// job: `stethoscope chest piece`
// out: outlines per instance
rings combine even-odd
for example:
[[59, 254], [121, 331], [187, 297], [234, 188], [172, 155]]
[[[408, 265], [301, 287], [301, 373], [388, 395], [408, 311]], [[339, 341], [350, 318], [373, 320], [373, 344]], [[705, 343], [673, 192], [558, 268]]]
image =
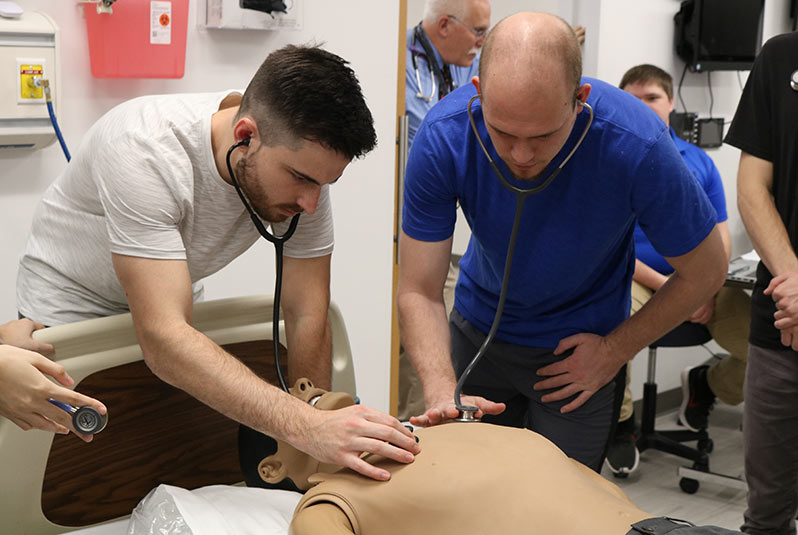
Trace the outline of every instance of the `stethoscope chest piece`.
[[48, 401], [71, 415], [74, 429], [82, 434], [96, 434], [102, 431], [106, 427], [108, 420], [108, 414], [102, 415], [95, 409], [89, 406], [76, 407], [50, 398]]
[[89, 406], [85, 406], [77, 409], [72, 416], [74, 428], [82, 434], [95, 434], [100, 432], [106, 427], [108, 419], [107, 415], [102, 415], [95, 409]]
[[453, 420], [456, 422], [463, 422], [467, 423], [474, 422], [479, 422], [480, 420], [476, 418], [476, 410], [464, 409], [460, 409], [459, 412], [458, 417]]
[[796, 70], [792, 72], [790, 80], [790, 85], [792, 89], [793, 90], [797, 92], [798, 92], [798, 70]]

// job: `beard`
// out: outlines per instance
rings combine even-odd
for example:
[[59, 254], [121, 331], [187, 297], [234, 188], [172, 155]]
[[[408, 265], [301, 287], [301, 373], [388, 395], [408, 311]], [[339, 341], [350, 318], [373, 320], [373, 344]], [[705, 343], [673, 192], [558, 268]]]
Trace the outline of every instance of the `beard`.
[[302, 208], [297, 205], [276, 205], [272, 203], [262, 181], [259, 182], [255, 174], [254, 165], [249, 165], [246, 156], [242, 156], [236, 164], [236, 177], [240, 187], [252, 208], [259, 217], [265, 221], [274, 223], [283, 222], [290, 216], [285, 211], [296, 213], [302, 212]]

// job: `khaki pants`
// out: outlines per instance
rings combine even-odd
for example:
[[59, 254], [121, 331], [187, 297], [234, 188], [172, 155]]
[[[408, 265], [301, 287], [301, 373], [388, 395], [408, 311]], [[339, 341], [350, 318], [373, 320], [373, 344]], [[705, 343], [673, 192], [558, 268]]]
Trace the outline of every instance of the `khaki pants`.
[[[710, 365], [707, 378], [710, 388], [717, 398], [730, 405], [736, 405], [743, 401], [743, 388], [748, 350], [748, 340], [750, 324], [750, 298], [743, 289], [723, 286], [715, 297], [714, 313], [706, 325], [713, 339], [730, 354]], [[631, 314], [636, 313], [653, 295], [652, 291], [639, 283], [632, 282], [632, 297]], [[630, 372], [627, 370], [625, 391], [619, 421], [625, 421], [631, 417], [633, 410], [633, 403], [629, 383]]]
[[[406, 352], [401, 347], [399, 361], [399, 379], [398, 420], [405, 421], [411, 417], [423, 414], [425, 407], [422, 384]], [[455, 286], [459, 275], [459, 262], [462, 255], [452, 255], [444, 289], [444, 301], [448, 318], [453, 307]]]

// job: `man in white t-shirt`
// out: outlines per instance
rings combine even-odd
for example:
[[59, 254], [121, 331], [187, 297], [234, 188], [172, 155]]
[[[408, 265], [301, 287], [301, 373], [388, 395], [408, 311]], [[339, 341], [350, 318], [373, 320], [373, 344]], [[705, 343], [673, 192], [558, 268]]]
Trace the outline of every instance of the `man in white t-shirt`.
[[286, 243], [282, 297], [288, 345], [291, 349], [290, 379], [307, 375], [321, 386], [329, 386], [331, 371], [330, 331], [327, 317], [333, 230], [328, 187], [338, 179], [352, 159], [366, 154], [377, 144], [373, 121], [353, 71], [343, 59], [319, 48], [288, 46], [269, 54], [244, 92], [148, 96], [125, 102], [105, 114], [86, 134], [72, 161], [47, 191], [37, 209], [16, 283], [19, 313], [46, 326], [130, 311], [147, 364], [156, 375], [238, 422], [284, 440], [318, 459], [342, 464], [376, 479], [388, 479], [388, 472], [365, 463], [359, 456], [367, 450], [409, 463], [418, 449], [409, 432], [390, 416], [361, 406], [323, 413], [301, 403], [255, 376], [249, 369], [191, 326], [192, 302], [202, 296], [201, 279], [217, 271], [248, 249], [259, 236], [234, 187], [227, 164], [228, 148], [249, 138], [250, 142], [231, 151], [229, 163], [247, 199], [262, 220], [278, 235], [285, 231], [292, 216], [302, 213], [294, 236]]

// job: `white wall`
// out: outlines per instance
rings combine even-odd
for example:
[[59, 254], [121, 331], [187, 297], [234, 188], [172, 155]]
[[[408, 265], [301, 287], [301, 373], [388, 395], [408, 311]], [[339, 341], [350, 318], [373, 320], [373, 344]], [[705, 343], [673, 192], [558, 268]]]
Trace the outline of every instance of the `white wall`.
[[[332, 191], [335, 211], [336, 249], [333, 259], [332, 294], [345, 316], [355, 357], [359, 394], [364, 402], [386, 411], [388, 407], [393, 216], [395, 116], [397, 55], [398, 1], [348, 0], [344, 3], [319, 0], [304, 0], [304, 30], [277, 32], [197, 29], [196, 0], [190, 1], [185, 78], [174, 80], [94, 79], [90, 73], [84, 13], [74, 0], [16, 0], [24, 9], [48, 12], [60, 28], [62, 53], [62, 100], [58, 119], [71, 150], [76, 151], [82, 135], [96, 119], [117, 103], [142, 94], [211, 91], [245, 86], [268, 52], [288, 43], [323, 42], [326, 48], [349, 60], [357, 73], [375, 120], [379, 146], [368, 157], [351, 165]], [[16, 317], [14, 290], [18, 255], [23, 249], [33, 210], [40, 196], [66, 164], [57, 143], [40, 151], [11, 154], [0, 151], [0, 245], [4, 257], [0, 265], [0, 322]], [[270, 244], [259, 242], [246, 254], [206, 282], [208, 299], [273, 291], [273, 255]]]

